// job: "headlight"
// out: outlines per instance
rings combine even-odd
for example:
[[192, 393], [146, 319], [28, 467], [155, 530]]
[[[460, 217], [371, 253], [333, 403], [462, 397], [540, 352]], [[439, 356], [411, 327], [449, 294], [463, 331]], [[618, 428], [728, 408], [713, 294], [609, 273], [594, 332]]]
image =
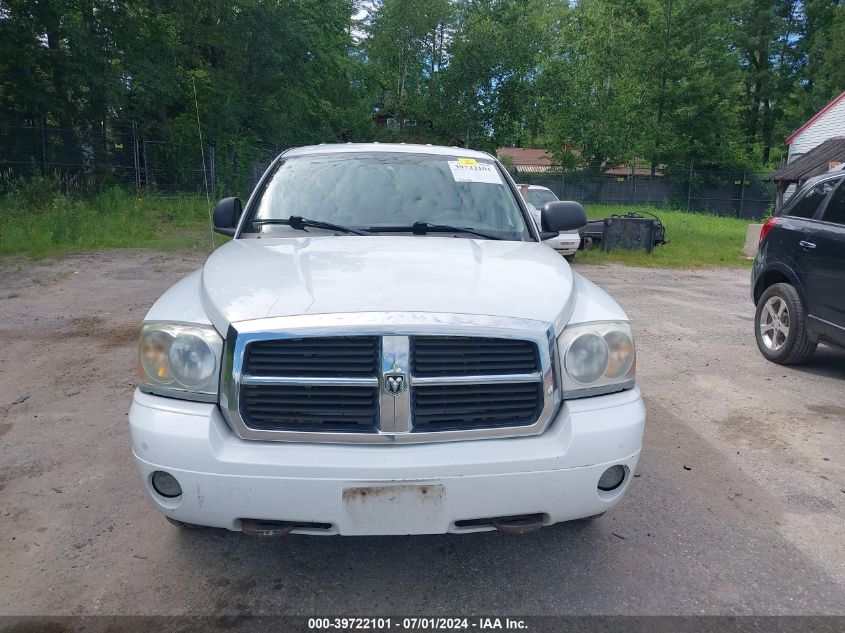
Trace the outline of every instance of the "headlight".
[[212, 326], [169, 322], [148, 322], [143, 325], [139, 342], [138, 359], [139, 388], [143, 391], [178, 398], [216, 402], [223, 340]]
[[582, 385], [588, 385], [598, 380], [605, 372], [608, 366], [608, 360], [609, 354], [607, 346], [603, 338], [595, 334], [587, 332], [576, 337], [569, 345], [565, 353], [564, 366], [569, 376]]
[[635, 383], [635, 349], [630, 324], [626, 322], [593, 322], [568, 326], [558, 339], [558, 349], [562, 371], [562, 389], [564, 398], [573, 398], [613, 392], [633, 387]]

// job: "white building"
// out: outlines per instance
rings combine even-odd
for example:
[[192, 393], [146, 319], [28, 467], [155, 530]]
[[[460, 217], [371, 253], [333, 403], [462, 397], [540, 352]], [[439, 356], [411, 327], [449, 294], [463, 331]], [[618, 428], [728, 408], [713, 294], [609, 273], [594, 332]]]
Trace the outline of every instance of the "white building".
[[776, 209], [781, 209], [801, 184], [809, 178], [839, 167], [845, 162], [845, 91], [817, 113], [787, 138], [786, 143], [789, 147], [787, 163], [765, 179], [777, 182]]
[[845, 136], [845, 92], [843, 92], [787, 138], [786, 143], [789, 147], [787, 163], [791, 163], [801, 156], [814, 149], [828, 139]]

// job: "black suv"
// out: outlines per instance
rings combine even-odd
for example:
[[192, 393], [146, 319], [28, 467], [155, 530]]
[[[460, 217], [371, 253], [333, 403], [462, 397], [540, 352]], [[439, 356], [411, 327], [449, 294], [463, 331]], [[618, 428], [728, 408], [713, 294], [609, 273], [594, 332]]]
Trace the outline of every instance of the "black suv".
[[788, 202], [782, 211], [763, 225], [759, 247], [752, 271], [752, 296], [756, 305], [755, 334], [759, 349], [768, 360], [782, 364], [796, 364], [804, 362], [811, 356], [819, 341], [845, 347], [845, 172], [841, 169], [809, 180]]

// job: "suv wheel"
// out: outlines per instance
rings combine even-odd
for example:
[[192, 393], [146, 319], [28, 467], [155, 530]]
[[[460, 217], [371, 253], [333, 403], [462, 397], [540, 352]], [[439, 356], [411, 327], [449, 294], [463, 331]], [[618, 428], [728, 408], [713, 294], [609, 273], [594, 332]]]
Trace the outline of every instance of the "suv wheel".
[[806, 315], [798, 293], [792, 285], [785, 283], [778, 283], [767, 288], [758, 301], [755, 319], [755, 333], [758, 347], [765, 358], [777, 364], [801, 364], [811, 356], [818, 344], [810, 339], [806, 330], [805, 319]]

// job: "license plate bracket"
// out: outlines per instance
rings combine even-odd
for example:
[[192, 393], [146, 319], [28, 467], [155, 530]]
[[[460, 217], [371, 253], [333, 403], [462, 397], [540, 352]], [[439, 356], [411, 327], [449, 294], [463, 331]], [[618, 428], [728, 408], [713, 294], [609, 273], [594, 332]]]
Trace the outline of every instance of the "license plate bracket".
[[442, 531], [441, 524], [445, 499], [445, 489], [443, 485], [431, 484], [392, 484], [386, 485], [370, 484], [344, 488], [342, 493], [343, 519], [340, 531], [344, 534], [354, 535], [375, 534], [421, 534]]

